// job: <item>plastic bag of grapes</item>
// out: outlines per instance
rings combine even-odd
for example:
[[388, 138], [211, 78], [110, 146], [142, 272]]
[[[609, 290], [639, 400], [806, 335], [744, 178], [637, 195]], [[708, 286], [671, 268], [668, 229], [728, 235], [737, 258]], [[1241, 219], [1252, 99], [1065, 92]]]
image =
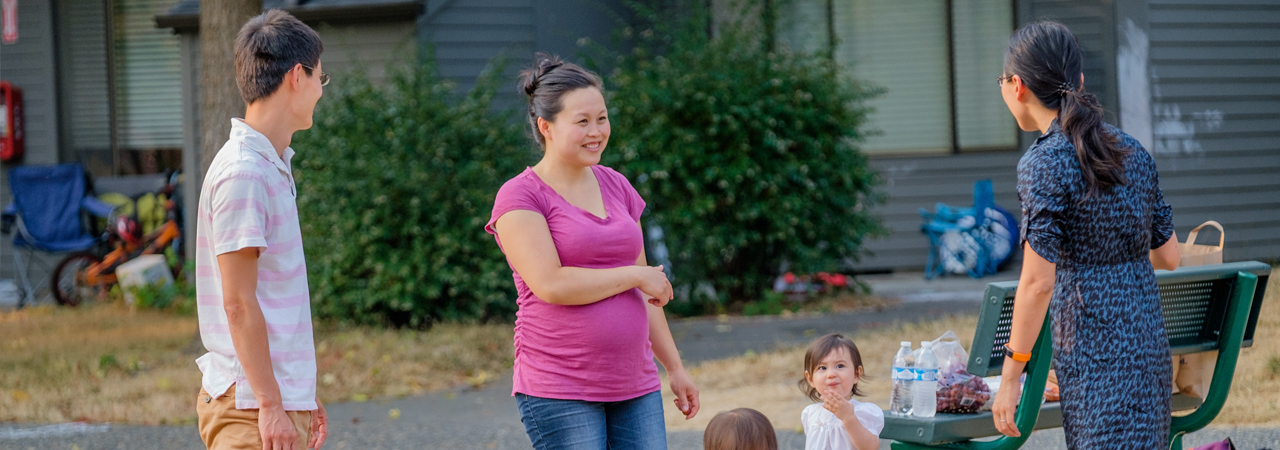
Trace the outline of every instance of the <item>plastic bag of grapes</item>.
[[969, 414], [976, 413], [990, 400], [991, 396], [990, 390], [985, 381], [980, 377], [970, 374], [962, 368], [951, 371], [940, 375], [937, 391], [937, 412], [944, 413]]

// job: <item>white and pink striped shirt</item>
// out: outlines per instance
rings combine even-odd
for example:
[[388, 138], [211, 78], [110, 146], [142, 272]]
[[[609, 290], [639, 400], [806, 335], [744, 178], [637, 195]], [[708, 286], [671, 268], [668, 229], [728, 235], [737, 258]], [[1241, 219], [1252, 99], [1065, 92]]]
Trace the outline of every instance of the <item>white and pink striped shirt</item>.
[[196, 246], [196, 283], [201, 339], [209, 352], [195, 360], [203, 374], [202, 387], [212, 396], [220, 396], [234, 383], [237, 409], [258, 409], [258, 403], [236, 354], [223, 305], [222, 282], [217, 255], [252, 247], [261, 248], [258, 264], [256, 296], [266, 322], [272, 368], [281, 393], [284, 410], [292, 411], [316, 410], [316, 363], [306, 268], [296, 202], [296, 191], [290, 167], [293, 150], [287, 147], [281, 160], [268, 138], [238, 119], [233, 119], [229, 140], [217, 153], [205, 177], [199, 201]]

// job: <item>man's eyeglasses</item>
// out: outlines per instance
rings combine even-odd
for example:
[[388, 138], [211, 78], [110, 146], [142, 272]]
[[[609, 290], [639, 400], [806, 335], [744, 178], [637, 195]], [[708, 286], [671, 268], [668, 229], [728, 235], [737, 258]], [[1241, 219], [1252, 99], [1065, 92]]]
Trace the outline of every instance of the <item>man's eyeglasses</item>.
[[[330, 77], [327, 73], [319, 72], [319, 79], [322, 87], [327, 85], [330, 81]], [[317, 69], [303, 64], [298, 64], [305, 68], [314, 71]]]

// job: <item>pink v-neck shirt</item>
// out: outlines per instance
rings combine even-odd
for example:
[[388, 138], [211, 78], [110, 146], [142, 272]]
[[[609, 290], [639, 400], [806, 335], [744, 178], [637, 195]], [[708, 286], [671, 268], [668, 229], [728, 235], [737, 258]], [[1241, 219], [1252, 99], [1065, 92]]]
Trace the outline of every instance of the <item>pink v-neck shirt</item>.
[[[649, 339], [647, 305], [638, 289], [632, 289], [588, 305], [572, 306], [554, 305], [537, 298], [513, 267], [513, 276], [518, 295], [518, 308], [514, 337], [515, 355], [513, 392], [537, 397], [605, 402], [627, 400], [659, 390], [661, 386]], [[497, 194], [491, 219], [485, 228], [502, 245], [495, 228], [496, 221], [507, 212], [521, 210], [536, 212], [545, 217], [562, 266], [601, 269], [633, 265], [643, 250], [643, 236], [637, 224], [646, 204], [626, 178], [610, 168], [598, 165], [591, 167], [599, 184], [607, 215], [603, 219], [568, 202], [529, 169], [505, 183]]]

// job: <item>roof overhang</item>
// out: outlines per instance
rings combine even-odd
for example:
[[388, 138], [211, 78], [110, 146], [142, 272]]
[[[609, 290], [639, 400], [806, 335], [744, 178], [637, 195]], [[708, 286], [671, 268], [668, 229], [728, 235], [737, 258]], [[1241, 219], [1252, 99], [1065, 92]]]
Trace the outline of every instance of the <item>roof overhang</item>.
[[[413, 20], [425, 12], [425, 4], [420, 0], [320, 0], [292, 6], [285, 2], [265, 0], [264, 9], [281, 9], [308, 23], [316, 23], [323, 22], [333, 24], [346, 23], [381, 22]], [[155, 21], [158, 28], [171, 28], [178, 33], [199, 31], [199, 0], [184, 0], [166, 12], [155, 16]]]

